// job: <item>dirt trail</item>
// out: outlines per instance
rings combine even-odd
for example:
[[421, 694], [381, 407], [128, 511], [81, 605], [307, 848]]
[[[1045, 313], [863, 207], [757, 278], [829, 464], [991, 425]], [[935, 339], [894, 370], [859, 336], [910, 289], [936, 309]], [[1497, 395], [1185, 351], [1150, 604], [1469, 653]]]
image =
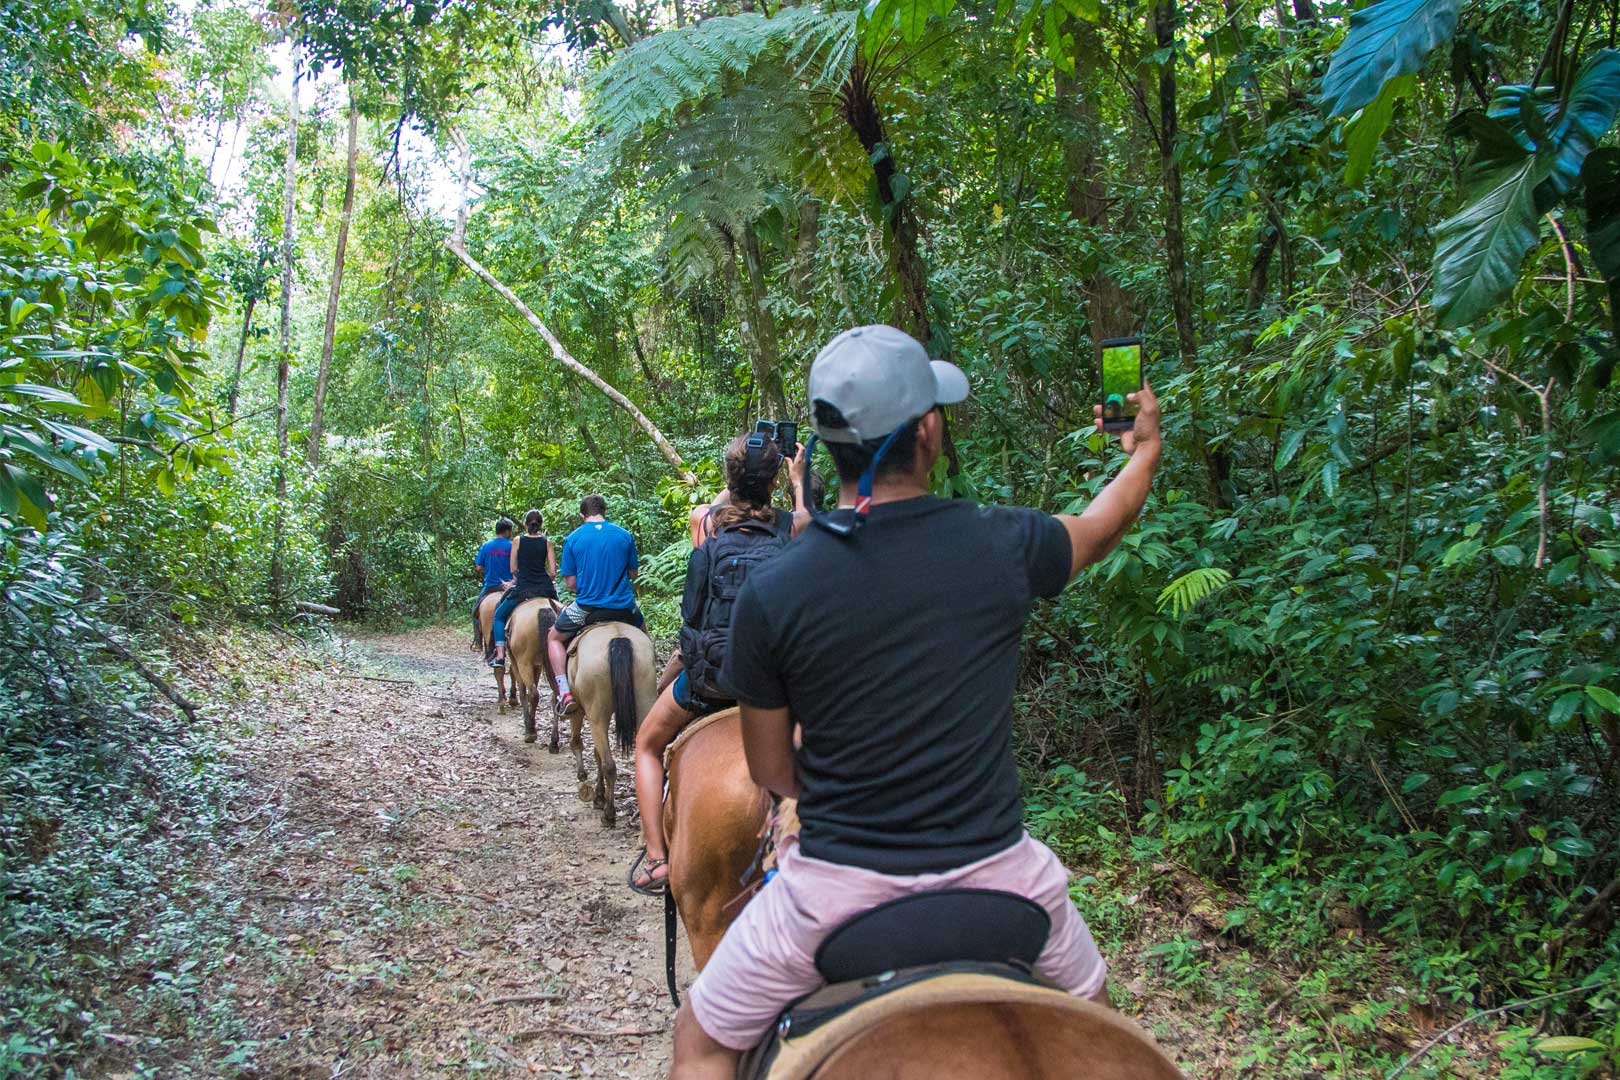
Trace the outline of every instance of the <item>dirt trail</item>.
[[244, 959], [239, 994], [248, 1013], [263, 1020], [258, 1068], [278, 1077], [402, 1077], [469, 1073], [649, 1078], [665, 1074], [671, 1014], [663, 988], [661, 906], [624, 888], [623, 872], [633, 852], [636, 821], [626, 768], [619, 769], [619, 828], [606, 831], [580, 795], [564, 733], [563, 754], [551, 755], [541, 743], [524, 745], [519, 715], [498, 716], [491, 677], [469, 650], [467, 633], [438, 628], [343, 641], [341, 667], [303, 672], [255, 717], [237, 756], [261, 802], [246, 820], [236, 875], [253, 883], [243, 901], [248, 924], [267, 934], [271, 961]]

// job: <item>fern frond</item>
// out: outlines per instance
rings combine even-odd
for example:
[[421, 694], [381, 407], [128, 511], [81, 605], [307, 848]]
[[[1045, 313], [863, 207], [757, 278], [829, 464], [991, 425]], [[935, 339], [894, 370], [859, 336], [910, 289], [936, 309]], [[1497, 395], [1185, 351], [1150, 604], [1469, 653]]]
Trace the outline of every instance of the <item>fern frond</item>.
[[1231, 583], [1232, 576], [1227, 570], [1211, 567], [1205, 567], [1192, 570], [1173, 581], [1162, 590], [1157, 599], [1156, 611], [1163, 612], [1168, 605], [1173, 617], [1179, 617], [1210, 595]]
[[823, 12], [803, 7], [785, 9], [770, 18], [753, 12], [712, 18], [652, 36], [625, 50], [593, 80], [588, 92], [591, 111], [603, 134], [611, 140], [625, 139], [648, 127], [669, 123], [682, 110], [714, 98], [739, 82], [746, 82], [763, 59], [779, 59], [798, 81], [820, 88], [841, 82], [855, 54], [855, 12]]

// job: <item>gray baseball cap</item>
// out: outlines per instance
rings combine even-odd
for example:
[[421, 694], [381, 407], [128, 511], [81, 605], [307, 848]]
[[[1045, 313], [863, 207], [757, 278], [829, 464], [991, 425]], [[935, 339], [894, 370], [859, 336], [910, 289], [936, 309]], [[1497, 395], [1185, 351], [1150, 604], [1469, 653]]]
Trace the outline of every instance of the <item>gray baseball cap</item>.
[[875, 324], [843, 331], [822, 348], [813, 361], [808, 380], [808, 395], [812, 403], [823, 402], [837, 410], [848, 424], [839, 428], [815, 424], [816, 434], [825, 442], [858, 443], [882, 439], [895, 429], [938, 406], [962, 402], [969, 394], [969, 383], [963, 372], [953, 364], [929, 358], [923, 346], [908, 334], [891, 326]]

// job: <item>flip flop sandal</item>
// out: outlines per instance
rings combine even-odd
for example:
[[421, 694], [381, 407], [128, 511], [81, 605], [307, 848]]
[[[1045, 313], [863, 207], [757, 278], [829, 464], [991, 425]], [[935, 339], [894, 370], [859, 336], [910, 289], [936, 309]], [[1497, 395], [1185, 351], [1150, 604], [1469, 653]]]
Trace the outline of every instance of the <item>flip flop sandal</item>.
[[[627, 875], [627, 886], [633, 891], [646, 896], [661, 897], [668, 892], [668, 873], [662, 877], [654, 876], [653, 871], [661, 867], [667, 867], [668, 859], [647, 859], [647, 850], [644, 846], [636, 857]], [[648, 878], [648, 884], [638, 884], [636, 880], [638, 872], [644, 870]]]

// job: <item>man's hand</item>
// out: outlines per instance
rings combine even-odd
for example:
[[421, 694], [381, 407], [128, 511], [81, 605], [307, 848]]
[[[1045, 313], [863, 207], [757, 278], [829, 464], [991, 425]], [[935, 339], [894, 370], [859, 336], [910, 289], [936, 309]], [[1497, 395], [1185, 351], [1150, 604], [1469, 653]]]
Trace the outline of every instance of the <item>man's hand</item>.
[[[1121, 448], [1127, 455], [1134, 454], [1137, 448], [1151, 444], [1158, 450], [1160, 442], [1160, 412], [1157, 399], [1150, 386], [1146, 381], [1140, 391], [1127, 395], [1127, 400], [1139, 407], [1131, 428], [1121, 432]], [[1094, 413], [1097, 430], [1103, 431], [1102, 405], [1094, 405]]]

